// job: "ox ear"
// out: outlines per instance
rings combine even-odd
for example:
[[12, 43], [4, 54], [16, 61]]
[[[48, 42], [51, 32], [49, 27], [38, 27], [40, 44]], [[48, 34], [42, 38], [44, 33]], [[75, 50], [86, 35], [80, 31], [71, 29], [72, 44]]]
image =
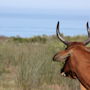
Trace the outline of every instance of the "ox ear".
[[73, 51], [74, 50], [66, 50], [62, 51], [56, 54], [53, 58], [54, 61], [64, 61], [69, 57], [70, 57]]

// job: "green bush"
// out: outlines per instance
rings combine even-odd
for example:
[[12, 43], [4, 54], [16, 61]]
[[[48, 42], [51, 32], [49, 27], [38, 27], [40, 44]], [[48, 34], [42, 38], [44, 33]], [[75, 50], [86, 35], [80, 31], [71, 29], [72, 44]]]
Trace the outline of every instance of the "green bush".
[[41, 43], [46, 43], [47, 39], [46, 37], [42, 36], [35, 36], [37, 37], [27, 38], [15, 37], [13, 37], [13, 40], [14, 42], [23, 43], [33, 42], [32, 43], [38, 42]]

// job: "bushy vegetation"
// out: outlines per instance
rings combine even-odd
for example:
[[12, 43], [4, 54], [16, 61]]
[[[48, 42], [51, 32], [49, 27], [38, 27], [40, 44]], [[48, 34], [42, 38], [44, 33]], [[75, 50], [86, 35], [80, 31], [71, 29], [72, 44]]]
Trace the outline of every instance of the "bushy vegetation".
[[41, 43], [46, 43], [47, 39], [46, 36], [36, 36], [38, 37], [27, 38], [15, 37], [12, 38], [14, 42], [25, 43], [29, 42], [34, 43], [38, 42]]
[[[52, 60], [53, 55], [57, 52], [64, 49], [65, 47], [65, 45], [59, 41], [56, 37], [57, 36], [36, 36], [38, 37], [28, 38], [14, 37], [3, 40], [3, 42], [0, 42], [0, 90], [79, 90], [79, 84], [77, 80], [73, 80], [68, 78], [62, 77], [60, 74], [60, 69], [62, 68], [63, 64], [64, 63], [60, 63], [54, 62]], [[66, 36], [68, 37], [63, 37], [66, 39], [72, 41], [82, 41], [86, 39], [86, 36], [80, 36], [72, 37]]]

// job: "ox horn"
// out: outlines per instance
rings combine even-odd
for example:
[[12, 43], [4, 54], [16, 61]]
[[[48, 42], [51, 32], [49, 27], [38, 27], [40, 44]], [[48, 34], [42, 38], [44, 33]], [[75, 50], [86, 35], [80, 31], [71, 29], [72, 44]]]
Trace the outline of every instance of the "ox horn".
[[88, 22], [86, 24], [88, 35], [88, 39], [84, 41], [84, 43], [86, 46], [89, 42], [90, 44], [90, 28]]
[[65, 45], [69, 45], [69, 42], [64, 39], [61, 35], [59, 29], [59, 21], [58, 21], [56, 29], [56, 32], [57, 36], [61, 42], [62, 41]]

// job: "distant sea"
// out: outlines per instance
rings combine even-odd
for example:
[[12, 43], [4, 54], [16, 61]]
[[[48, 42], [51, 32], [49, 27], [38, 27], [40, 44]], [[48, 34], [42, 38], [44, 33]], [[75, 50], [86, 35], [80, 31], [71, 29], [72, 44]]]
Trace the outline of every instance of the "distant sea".
[[20, 13], [22, 14], [14, 13], [0, 13], [0, 35], [3, 36], [1, 35], [6, 36], [16, 36], [27, 37], [31, 37], [39, 35], [55, 35], [56, 33], [56, 27], [57, 21], [60, 21], [60, 32], [64, 34], [64, 35], [68, 35], [72, 36], [77, 35], [85, 35], [87, 34], [86, 27], [86, 22], [89, 21], [89, 17], [81, 15], [71, 16], [73, 15], [59, 15], [61, 14], [57, 15], [55, 15], [49, 14], [51, 15], [46, 14], [48, 15], [44, 14], [46, 15], [42, 14], [27, 14], [29, 13], [25, 14], [23, 13], [24, 14]]

